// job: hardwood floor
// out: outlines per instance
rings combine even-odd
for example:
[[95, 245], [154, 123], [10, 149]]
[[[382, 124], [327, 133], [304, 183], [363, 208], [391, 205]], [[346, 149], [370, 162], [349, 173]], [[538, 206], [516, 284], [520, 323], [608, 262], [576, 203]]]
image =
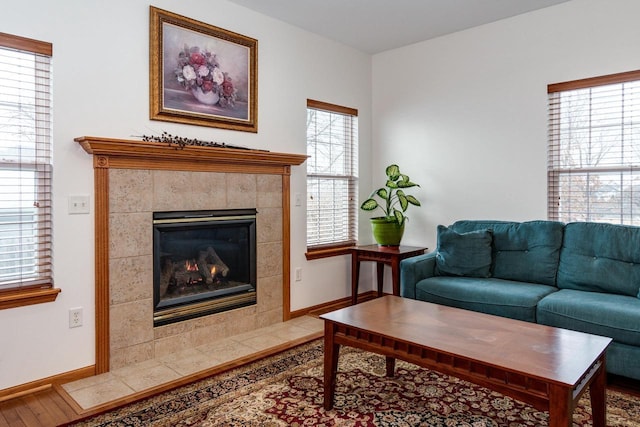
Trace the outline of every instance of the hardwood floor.
[[[0, 427], [53, 427], [70, 422], [81, 417], [75, 411], [61, 396], [54, 388], [6, 401], [0, 403]], [[635, 395], [640, 398], [640, 381], [635, 381], [619, 377], [610, 377], [608, 387]]]
[[54, 388], [5, 401], [0, 403], [0, 427], [10, 426], [11, 427], [47, 427], [56, 426], [67, 423], [79, 417], [74, 410], [61, 396]]

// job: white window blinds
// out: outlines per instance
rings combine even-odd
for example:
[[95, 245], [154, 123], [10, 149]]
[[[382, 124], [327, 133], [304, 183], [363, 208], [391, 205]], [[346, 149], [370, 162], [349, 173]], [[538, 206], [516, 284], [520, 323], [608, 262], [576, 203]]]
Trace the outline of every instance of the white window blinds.
[[591, 221], [635, 225], [640, 225], [640, 71], [630, 72], [550, 85], [548, 89], [549, 110], [548, 189], [548, 218], [565, 222], [576, 221]]
[[307, 247], [317, 248], [356, 244], [357, 239], [357, 147], [358, 141], [357, 110], [316, 101], [307, 100], [307, 153], [310, 157], [307, 161]]
[[51, 44], [0, 33], [0, 291], [9, 289], [52, 286], [51, 249], [51, 181], [52, 176], [51, 151], [51, 93], [50, 80], [52, 48]]

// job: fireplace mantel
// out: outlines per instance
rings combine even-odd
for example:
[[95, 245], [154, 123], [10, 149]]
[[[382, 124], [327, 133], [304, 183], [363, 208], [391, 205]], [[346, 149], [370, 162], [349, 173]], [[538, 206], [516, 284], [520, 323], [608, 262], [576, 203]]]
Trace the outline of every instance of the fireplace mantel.
[[262, 150], [217, 147], [187, 146], [183, 148], [174, 145], [170, 146], [164, 143], [84, 136], [75, 139], [84, 149], [88, 153], [94, 155], [94, 166], [102, 168], [186, 170], [255, 173], [290, 174], [290, 166], [300, 165], [307, 159], [308, 155], [273, 152]]
[[182, 148], [162, 143], [98, 137], [82, 136], [75, 139], [87, 153], [93, 156], [94, 173], [95, 257], [95, 319], [96, 337], [95, 374], [107, 373], [110, 368], [110, 338], [109, 239], [109, 169], [157, 170], [282, 175], [282, 221], [283, 320], [290, 319], [290, 291], [289, 287], [290, 271], [290, 182], [291, 166], [300, 165], [307, 159], [308, 155], [281, 153], [259, 150], [219, 147], [186, 146]]

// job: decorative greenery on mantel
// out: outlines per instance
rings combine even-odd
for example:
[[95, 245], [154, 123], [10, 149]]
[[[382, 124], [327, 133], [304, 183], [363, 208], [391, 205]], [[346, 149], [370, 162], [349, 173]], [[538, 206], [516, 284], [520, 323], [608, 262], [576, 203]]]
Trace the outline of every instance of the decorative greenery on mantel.
[[[177, 146], [176, 149], [183, 149], [187, 146], [194, 146], [211, 147], [226, 148], [246, 150], [250, 149], [246, 147], [233, 145], [211, 141], [204, 141], [194, 138], [181, 137], [172, 135], [165, 131], [159, 136], [154, 136], [142, 135], [142, 140], [145, 142], [156, 142], [165, 143], [171, 146]], [[267, 150], [259, 150], [262, 151], [269, 151]]]

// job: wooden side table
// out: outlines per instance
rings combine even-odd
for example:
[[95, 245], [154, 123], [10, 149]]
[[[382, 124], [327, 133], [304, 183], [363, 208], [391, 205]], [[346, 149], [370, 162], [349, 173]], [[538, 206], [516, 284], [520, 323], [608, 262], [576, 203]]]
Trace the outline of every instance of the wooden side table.
[[384, 264], [391, 265], [392, 272], [393, 294], [399, 297], [400, 283], [399, 264], [403, 259], [423, 254], [428, 249], [424, 247], [398, 246], [382, 246], [375, 244], [373, 245], [357, 246], [351, 249], [352, 263], [352, 305], [357, 304], [360, 265], [361, 261], [373, 261], [377, 263], [377, 285], [378, 297], [382, 296], [384, 272]]

